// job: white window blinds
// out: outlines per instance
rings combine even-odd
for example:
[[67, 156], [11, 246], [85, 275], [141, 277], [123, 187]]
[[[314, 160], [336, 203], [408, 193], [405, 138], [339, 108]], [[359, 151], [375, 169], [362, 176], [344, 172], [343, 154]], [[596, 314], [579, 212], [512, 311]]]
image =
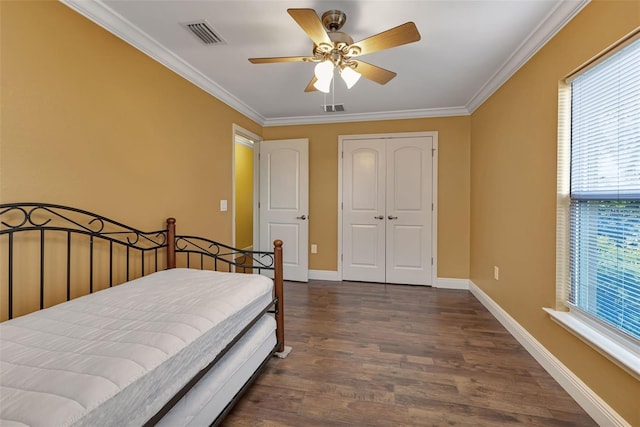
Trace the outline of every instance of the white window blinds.
[[640, 40], [637, 40], [574, 79], [571, 84], [571, 176], [570, 193], [571, 199], [569, 223], [570, 231], [570, 304], [635, 339], [640, 341]]

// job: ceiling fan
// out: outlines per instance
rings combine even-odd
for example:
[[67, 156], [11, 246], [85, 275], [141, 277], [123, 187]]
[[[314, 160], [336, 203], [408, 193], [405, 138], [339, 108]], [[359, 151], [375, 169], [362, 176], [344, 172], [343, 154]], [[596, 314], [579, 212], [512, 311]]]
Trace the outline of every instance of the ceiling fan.
[[250, 58], [249, 61], [254, 64], [259, 64], [283, 62], [312, 62], [317, 63], [314, 76], [305, 89], [305, 93], [317, 90], [328, 93], [334, 70], [337, 68], [349, 89], [357, 82], [361, 75], [370, 80], [383, 85], [395, 77], [396, 73], [356, 59], [355, 57], [418, 41], [421, 37], [414, 23], [409, 22], [369, 37], [355, 43], [349, 35], [340, 31], [346, 20], [346, 14], [338, 10], [330, 10], [324, 13], [320, 19], [314, 9], [287, 9], [290, 15], [314, 42], [313, 52], [312, 56], [277, 57], [263, 58]]

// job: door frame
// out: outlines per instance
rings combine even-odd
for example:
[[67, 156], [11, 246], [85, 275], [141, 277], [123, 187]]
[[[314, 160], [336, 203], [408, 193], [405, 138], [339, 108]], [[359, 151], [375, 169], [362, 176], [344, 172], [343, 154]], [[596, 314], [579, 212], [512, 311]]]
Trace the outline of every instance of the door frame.
[[259, 166], [258, 162], [259, 156], [259, 149], [262, 138], [250, 131], [236, 124], [232, 124], [232, 173], [231, 213], [232, 219], [232, 247], [236, 247], [236, 199], [235, 160], [235, 153], [236, 135], [239, 135], [254, 142], [252, 149], [253, 149], [253, 237], [252, 241], [253, 248], [259, 247], [260, 231], [259, 211], [258, 207], [260, 191], [259, 180]]
[[438, 195], [437, 191], [438, 185], [438, 131], [424, 131], [422, 132], [409, 132], [395, 133], [371, 134], [339, 135], [338, 140], [338, 245], [337, 263], [338, 269], [338, 279], [343, 281], [343, 251], [342, 218], [343, 196], [342, 192], [343, 182], [343, 144], [345, 140], [370, 139], [393, 139], [423, 137], [433, 137], [432, 154], [432, 201], [433, 205], [432, 216], [432, 239], [431, 246], [433, 262], [431, 272], [431, 282], [430, 286], [436, 286], [437, 274], [437, 231]]

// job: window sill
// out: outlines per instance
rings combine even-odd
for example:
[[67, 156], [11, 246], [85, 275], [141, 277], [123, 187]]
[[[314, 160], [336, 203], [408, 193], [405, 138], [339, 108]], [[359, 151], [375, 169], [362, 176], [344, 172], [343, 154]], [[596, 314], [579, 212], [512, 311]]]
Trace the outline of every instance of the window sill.
[[555, 310], [548, 308], [543, 308], [550, 316], [554, 321], [572, 333], [637, 379], [640, 380], [640, 348], [632, 342], [626, 343], [622, 339], [609, 334], [596, 324], [578, 313], [574, 311], [565, 312]]

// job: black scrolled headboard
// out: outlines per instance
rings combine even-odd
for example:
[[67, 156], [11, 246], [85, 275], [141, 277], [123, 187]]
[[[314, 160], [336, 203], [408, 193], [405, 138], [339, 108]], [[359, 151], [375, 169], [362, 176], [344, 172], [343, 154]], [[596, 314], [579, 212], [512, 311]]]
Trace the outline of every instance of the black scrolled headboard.
[[[139, 230], [103, 216], [80, 209], [59, 205], [43, 203], [10, 203], [0, 205], [0, 320], [7, 319], [55, 304], [167, 268], [183, 267], [214, 270], [261, 273], [265, 270], [274, 270], [276, 278], [282, 282], [281, 272], [276, 271], [277, 260], [276, 251], [281, 255], [281, 242], [274, 248], [274, 252], [244, 251], [203, 237], [176, 235], [174, 218], [168, 218], [165, 228], [148, 232]], [[39, 306], [32, 303], [26, 307], [20, 303], [16, 314], [16, 286], [28, 287], [25, 282], [30, 283], [32, 291], [38, 294]], [[57, 291], [52, 291], [54, 285], [48, 282], [55, 282]]]

